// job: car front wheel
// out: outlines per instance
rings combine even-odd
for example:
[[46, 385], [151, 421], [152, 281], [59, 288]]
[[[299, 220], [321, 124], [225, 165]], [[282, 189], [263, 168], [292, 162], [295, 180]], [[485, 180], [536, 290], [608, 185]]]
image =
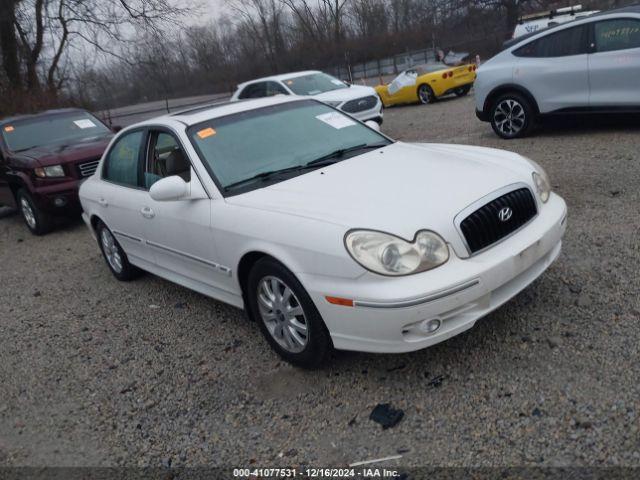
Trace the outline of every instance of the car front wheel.
[[138, 277], [141, 272], [138, 268], [130, 264], [126, 254], [117, 241], [114, 235], [104, 223], [98, 222], [96, 229], [99, 244], [104, 258], [113, 275], [119, 280], [124, 281], [128, 281]]
[[307, 368], [316, 368], [325, 362], [332, 349], [332, 343], [325, 325], [313, 302], [302, 285], [288, 269], [272, 258], [263, 258], [255, 264], [250, 273], [247, 284], [247, 300], [253, 317], [258, 323], [263, 334], [273, 349], [284, 359], [292, 364]]
[[35, 203], [30, 195], [24, 190], [20, 190], [17, 195], [20, 212], [29, 230], [35, 235], [43, 235], [51, 230], [51, 218], [45, 213], [40, 210]]
[[495, 133], [502, 138], [507, 139], [511, 139], [523, 137], [530, 133], [535, 121], [534, 115], [534, 111], [529, 101], [521, 95], [515, 93], [500, 96], [494, 103], [491, 112], [491, 124]]

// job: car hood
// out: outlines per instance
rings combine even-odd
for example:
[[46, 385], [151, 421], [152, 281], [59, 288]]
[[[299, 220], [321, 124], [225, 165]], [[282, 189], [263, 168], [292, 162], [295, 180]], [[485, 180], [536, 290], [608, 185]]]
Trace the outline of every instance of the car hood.
[[371, 95], [376, 95], [376, 91], [372, 87], [356, 85], [351, 85], [350, 87], [321, 93], [321, 94], [314, 95], [314, 98], [324, 101], [332, 101], [339, 102], [351, 100]]
[[36, 162], [41, 166], [46, 166], [67, 163], [73, 163], [90, 159], [96, 159], [100, 157], [108, 145], [113, 135], [108, 134], [82, 141], [78, 141], [68, 144], [57, 144], [37, 147], [17, 153], [16, 155]]
[[384, 148], [257, 190], [227, 198], [228, 202], [235, 205], [296, 215], [341, 225], [346, 229], [361, 228], [380, 230], [410, 239], [421, 229], [433, 230], [443, 235], [452, 234], [454, 217], [463, 209], [486, 195], [511, 184], [524, 183], [531, 186], [532, 165], [518, 154], [488, 148], [431, 144], [409, 144], [398, 142]]

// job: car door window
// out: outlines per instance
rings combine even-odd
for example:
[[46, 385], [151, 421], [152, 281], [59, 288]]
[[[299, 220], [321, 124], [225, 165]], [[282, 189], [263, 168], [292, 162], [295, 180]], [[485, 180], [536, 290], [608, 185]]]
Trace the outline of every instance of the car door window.
[[149, 138], [149, 145], [147, 152], [144, 173], [144, 185], [147, 190], [156, 182], [161, 179], [170, 176], [177, 175], [187, 182], [190, 182], [191, 170], [191, 166], [187, 157], [176, 138], [171, 134], [159, 131], [151, 131]]
[[257, 83], [251, 84], [244, 88], [239, 97], [240, 99], [255, 98], [259, 98], [267, 96], [266, 89], [266, 84], [263, 82], [259, 82]]
[[279, 94], [288, 95], [288, 93], [284, 87], [278, 83], [277, 82], [269, 81], [271, 82], [266, 82], [266, 96], [272, 96], [277, 95]]
[[628, 18], [626, 19], [618, 19], [602, 21], [595, 24], [596, 52], [604, 52], [636, 48], [640, 48], [640, 21]]
[[103, 173], [102, 178], [108, 181], [122, 185], [133, 187], [139, 187], [139, 160], [141, 144], [144, 132], [142, 131], [136, 131], [125, 135], [119, 139], [111, 149], [107, 156]]
[[533, 41], [514, 51], [514, 55], [521, 57], [547, 58], [554, 57], [559, 57], [583, 54], [587, 53], [588, 45], [588, 27], [583, 25], [555, 32]]

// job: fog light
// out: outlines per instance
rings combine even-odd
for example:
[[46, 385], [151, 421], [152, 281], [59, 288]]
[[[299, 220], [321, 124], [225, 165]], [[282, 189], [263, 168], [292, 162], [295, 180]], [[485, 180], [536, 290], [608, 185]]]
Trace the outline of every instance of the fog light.
[[430, 334], [434, 333], [440, 328], [441, 324], [441, 320], [436, 318], [437, 319], [426, 320], [421, 323], [421, 330], [425, 332]]
[[57, 207], [61, 207], [65, 206], [67, 202], [65, 198], [63, 197], [56, 197], [54, 200], [54, 205]]

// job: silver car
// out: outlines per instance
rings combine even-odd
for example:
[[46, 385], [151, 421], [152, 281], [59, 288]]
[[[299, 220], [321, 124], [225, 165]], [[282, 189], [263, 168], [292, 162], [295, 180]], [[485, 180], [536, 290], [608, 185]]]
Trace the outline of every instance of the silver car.
[[526, 136], [541, 116], [569, 113], [587, 113], [640, 112], [640, 6], [633, 6], [597, 14], [523, 37], [511, 42], [506, 49], [485, 63], [478, 71], [478, 77], [475, 84], [476, 112], [480, 120], [490, 122], [495, 132], [502, 138], [509, 139]]

